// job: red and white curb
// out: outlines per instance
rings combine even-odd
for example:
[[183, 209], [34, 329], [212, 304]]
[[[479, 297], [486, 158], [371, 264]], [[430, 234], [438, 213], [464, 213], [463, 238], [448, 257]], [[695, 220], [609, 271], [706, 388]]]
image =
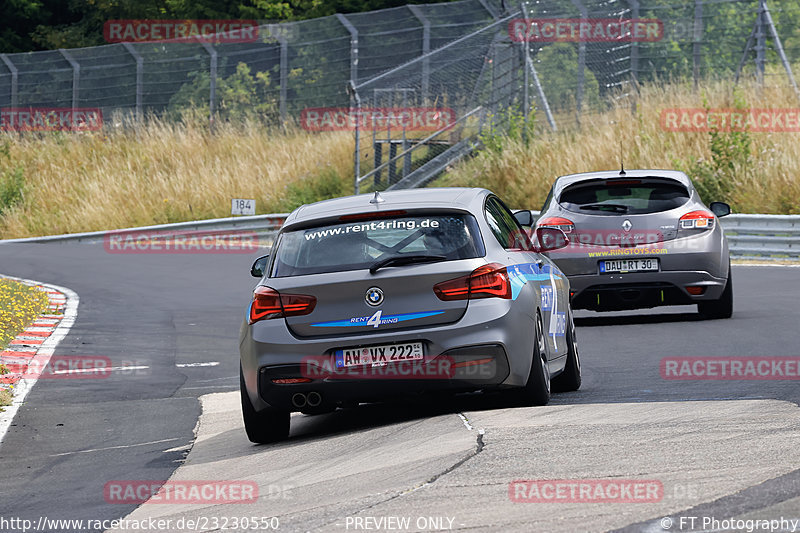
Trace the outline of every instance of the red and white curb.
[[78, 294], [69, 289], [58, 286], [10, 276], [2, 276], [40, 289], [47, 293], [49, 300], [48, 312], [40, 316], [24, 331], [11, 341], [6, 349], [0, 352], [0, 362], [18, 370], [17, 372], [0, 376], [0, 388], [13, 388], [13, 397], [11, 406], [3, 407], [4, 411], [0, 413], [0, 444], [1, 444], [16, 414], [28, 393], [36, 382], [36, 377], [23, 377], [28, 366], [34, 361], [36, 368], [45, 368], [60, 341], [68, 334], [76, 319], [79, 302]]

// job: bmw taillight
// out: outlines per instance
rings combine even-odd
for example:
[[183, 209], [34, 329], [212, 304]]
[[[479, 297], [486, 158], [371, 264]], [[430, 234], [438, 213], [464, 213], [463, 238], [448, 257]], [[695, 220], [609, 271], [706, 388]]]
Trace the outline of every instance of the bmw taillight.
[[434, 287], [434, 291], [438, 298], [445, 301], [487, 298], [494, 298], [511, 299], [511, 283], [506, 268], [498, 263], [491, 263], [478, 268], [468, 275], [438, 283]]
[[298, 316], [310, 314], [314, 309], [316, 305], [316, 299], [314, 296], [293, 294], [282, 294], [269, 287], [260, 286], [255, 289], [250, 309], [249, 319], [249, 323], [252, 324], [258, 321], [293, 316]]
[[572, 232], [575, 228], [574, 224], [571, 220], [561, 217], [548, 217], [544, 219], [537, 222], [537, 227], [549, 227], [553, 228], [560, 229], [567, 234]]
[[704, 210], [697, 210], [685, 214], [679, 218], [679, 229], [695, 229], [704, 230], [713, 228], [715, 218], [713, 214]]

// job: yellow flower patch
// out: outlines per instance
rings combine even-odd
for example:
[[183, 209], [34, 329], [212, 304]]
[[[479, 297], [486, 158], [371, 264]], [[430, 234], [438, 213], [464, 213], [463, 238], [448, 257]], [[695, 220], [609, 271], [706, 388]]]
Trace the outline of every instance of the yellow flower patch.
[[0, 350], [5, 349], [12, 340], [27, 327], [41, 314], [48, 308], [49, 300], [46, 293], [33, 287], [8, 279], [0, 278]]

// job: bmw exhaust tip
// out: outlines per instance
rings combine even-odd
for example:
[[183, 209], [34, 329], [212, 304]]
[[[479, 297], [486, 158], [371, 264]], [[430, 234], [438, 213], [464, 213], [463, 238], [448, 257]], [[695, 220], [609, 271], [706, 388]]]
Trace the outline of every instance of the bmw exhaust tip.
[[322, 402], [322, 397], [317, 391], [312, 391], [307, 394], [306, 400], [309, 407], [315, 407], [319, 406]]
[[304, 407], [309, 403], [305, 394], [301, 393], [295, 393], [291, 399], [292, 404], [295, 408], [300, 409]]

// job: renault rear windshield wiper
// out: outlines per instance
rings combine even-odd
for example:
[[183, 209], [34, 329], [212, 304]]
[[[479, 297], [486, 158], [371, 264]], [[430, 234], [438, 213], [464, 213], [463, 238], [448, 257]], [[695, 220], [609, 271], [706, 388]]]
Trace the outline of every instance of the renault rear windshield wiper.
[[580, 209], [585, 210], [612, 211], [620, 213], [626, 213], [629, 207], [621, 204], [599, 204], [589, 204], [580, 206]]
[[435, 262], [446, 260], [447, 258], [441, 255], [397, 255], [380, 260], [372, 265], [369, 270], [371, 274], [373, 274], [380, 269], [387, 266], [398, 266], [416, 263]]

